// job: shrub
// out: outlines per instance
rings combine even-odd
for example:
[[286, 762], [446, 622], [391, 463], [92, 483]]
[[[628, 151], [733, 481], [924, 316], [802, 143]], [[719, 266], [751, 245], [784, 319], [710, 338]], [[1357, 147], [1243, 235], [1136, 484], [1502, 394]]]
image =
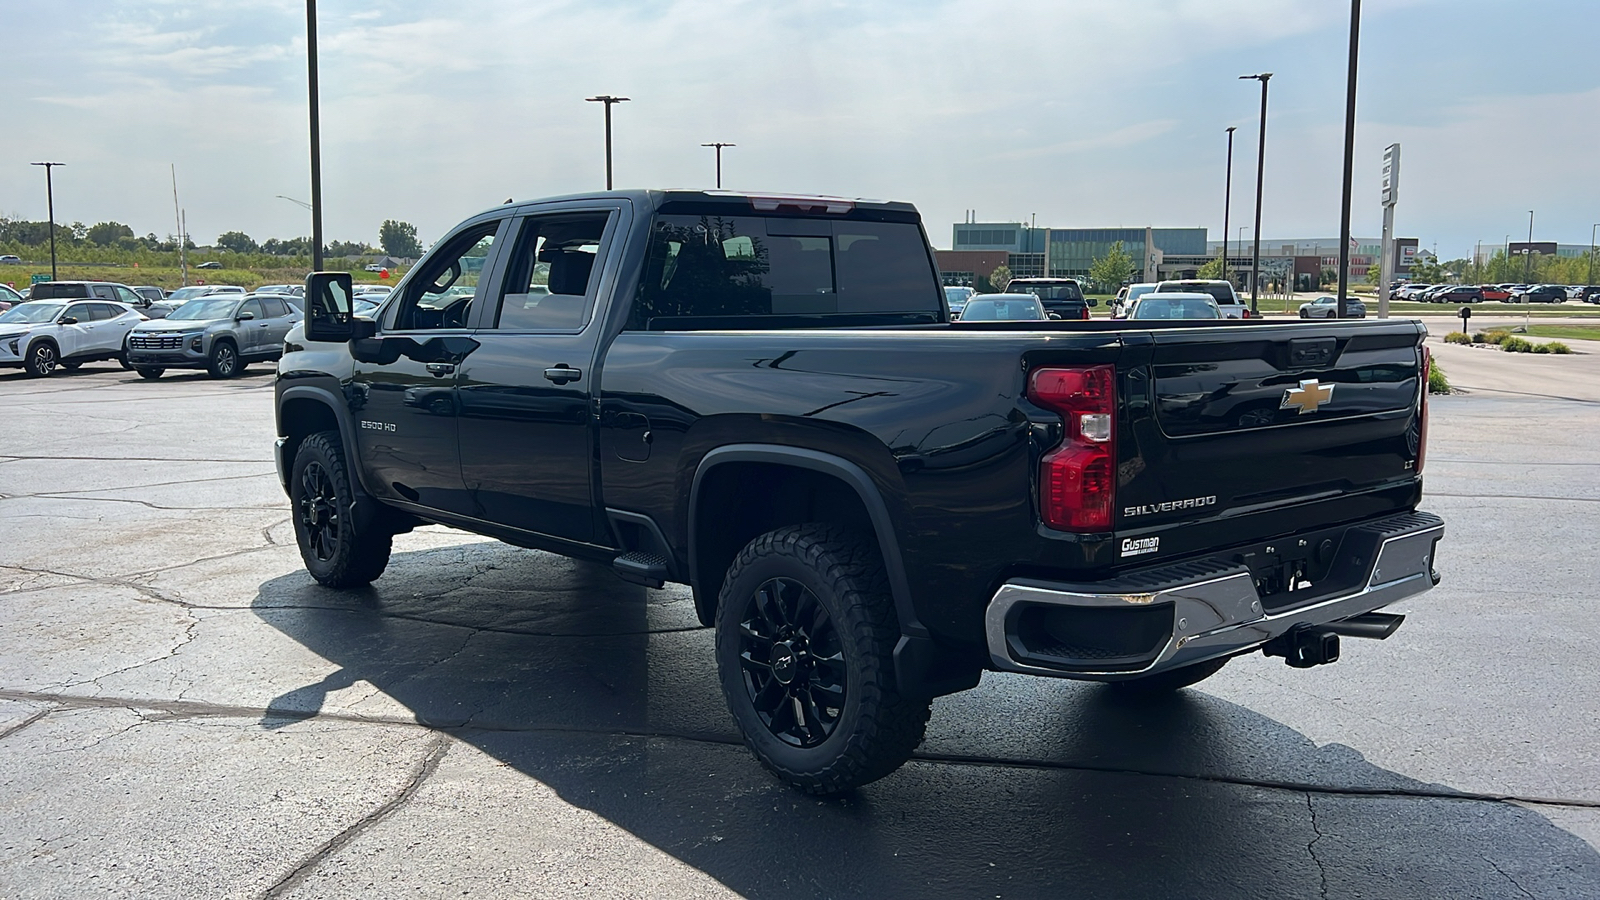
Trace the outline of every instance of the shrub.
[[1499, 344], [1503, 351], [1522, 353], [1532, 352], [1533, 346], [1530, 342], [1522, 338], [1507, 335]]
[[1486, 335], [1483, 331], [1472, 334], [1471, 339], [1472, 343], [1486, 343]]
[[1428, 375], [1428, 390], [1430, 394], [1451, 394], [1451, 388], [1447, 378], [1440, 367], [1438, 361], [1430, 359], [1430, 363]]
[[1547, 343], [1533, 344], [1530, 352], [1537, 354], [1547, 354], [1551, 352]]
[[1492, 330], [1485, 334], [1485, 343], [1500, 345], [1511, 336], [1509, 332], [1502, 330]]
[[1567, 345], [1562, 342], [1556, 341], [1552, 341], [1539, 346], [1547, 353], [1558, 355], [1565, 355], [1573, 353], [1572, 349]]
[[1463, 332], [1451, 332], [1445, 335], [1443, 339], [1445, 343], [1460, 344], [1471, 344], [1473, 339]]

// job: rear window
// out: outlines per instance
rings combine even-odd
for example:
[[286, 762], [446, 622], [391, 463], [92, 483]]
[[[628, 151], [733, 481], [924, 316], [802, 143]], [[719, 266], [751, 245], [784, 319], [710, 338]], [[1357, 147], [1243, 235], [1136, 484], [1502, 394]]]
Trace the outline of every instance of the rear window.
[[1163, 293], [1206, 293], [1211, 295], [1219, 305], [1241, 305], [1242, 301], [1238, 299], [1230, 286], [1224, 283], [1190, 282], [1162, 283], [1159, 292]]
[[758, 323], [729, 321], [759, 317], [782, 318], [784, 327], [827, 326], [856, 323], [935, 322], [943, 315], [944, 304], [939, 282], [920, 228], [912, 223], [742, 216], [660, 215], [653, 224], [649, 260], [627, 327], [638, 331], [750, 326]]
[[1150, 319], [1215, 319], [1219, 317], [1218, 311], [1211, 304], [1199, 299], [1179, 298], [1166, 299], [1159, 293], [1145, 296], [1135, 308], [1132, 318], [1137, 320]]
[[1083, 301], [1084, 296], [1078, 283], [1074, 281], [1047, 283], [1030, 283], [1013, 280], [1006, 289], [1006, 293], [1030, 293], [1045, 301]]
[[33, 286], [30, 296], [32, 300], [57, 299], [77, 299], [89, 297], [88, 286], [83, 284], [59, 283], [44, 282]]

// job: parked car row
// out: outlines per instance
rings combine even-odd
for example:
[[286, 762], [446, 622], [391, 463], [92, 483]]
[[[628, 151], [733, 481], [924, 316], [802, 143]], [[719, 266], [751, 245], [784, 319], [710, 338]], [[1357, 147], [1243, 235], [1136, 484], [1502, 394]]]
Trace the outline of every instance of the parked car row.
[[[242, 287], [227, 285], [192, 286], [158, 299], [159, 291], [103, 282], [59, 281], [32, 285], [26, 297], [8, 301], [9, 308], [0, 313], [0, 368], [24, 368], [31, 376], [46, 377], [61, 369], [73, 370], [84, 363], [113, 360], [151, 380], [174, 368], [206, 369], [214, 378], [227, 378], [239, 374], [249, 363], [277, 359], [289, 329], [303, 318], [302, 290], [291, 294], [292, 285], [270, 285], [271, 290], [246, 291]], [[369, 294], [358, 299], [357, 307], [374, 310], [381, 297]], [[18, 293], [7, 289], [0, 300]]]
[[1427, 284], [1403, 284], [1391, 292], [1393, 299], [1450, 304], [1481, 302], [1541, 303], [1560, 303], [1573, 299], [1600, 304], [1600, 286], [1568, 286], [1549, 284], [1506, 284], [1475, 285]]

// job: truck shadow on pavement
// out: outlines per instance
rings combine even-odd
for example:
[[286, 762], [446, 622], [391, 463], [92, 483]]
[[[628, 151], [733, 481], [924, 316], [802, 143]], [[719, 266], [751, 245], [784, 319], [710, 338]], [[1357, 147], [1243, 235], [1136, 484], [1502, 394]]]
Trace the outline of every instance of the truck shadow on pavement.
[[[417, 717], [748, 897], [1445, 897], [1600, 896], [1600, 857], [1590, 845], [1526, 806], [1467, 797], [1372, 766], [1348, 746], [1316, 744], [1283, 724], [1194, 689], [1153, 703], [1130, 705], [1102, 686], [989, 675], [977, 690], [938, 701], [923, 749], [904, 769], [843, 799], [817, 801], [769, 778], [738, 741], [714, 675], [710, 632], [698, 627], [686, 590], [648, 591], [619, 581], [604, 567], [489, 542], [395, 555], [385, 576], [365, 591], [337, 592], [318, 587], [302, 572], [263, 583], [253, 609], [259, 618], [341, 668], [324, 678], [276, 697], [261, 727], [286, 728], [323, 710], [331, 693], [367, 681]], [[423, 846], [407, 852], [436, 856], [428, 865], [450, 865], [455, 848]]]

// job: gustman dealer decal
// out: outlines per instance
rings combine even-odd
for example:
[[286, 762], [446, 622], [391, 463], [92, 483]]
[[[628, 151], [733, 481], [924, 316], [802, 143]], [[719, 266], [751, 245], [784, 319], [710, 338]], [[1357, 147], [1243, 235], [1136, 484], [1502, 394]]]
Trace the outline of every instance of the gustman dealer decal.
[[1128, 557], [1158, 552], [1160, 537], [1137, 538], [1125, 538], [1121, 543], [1121, 557]]
[[1211, 506], [1217, 503], [1216, 495], [1193, 498], [1176, 501], [1169, 501], [1153, 504], [1124, 507], [1124, 517], [1134, 517], [1144, 515], [1190, 509], [1196, 509]]

